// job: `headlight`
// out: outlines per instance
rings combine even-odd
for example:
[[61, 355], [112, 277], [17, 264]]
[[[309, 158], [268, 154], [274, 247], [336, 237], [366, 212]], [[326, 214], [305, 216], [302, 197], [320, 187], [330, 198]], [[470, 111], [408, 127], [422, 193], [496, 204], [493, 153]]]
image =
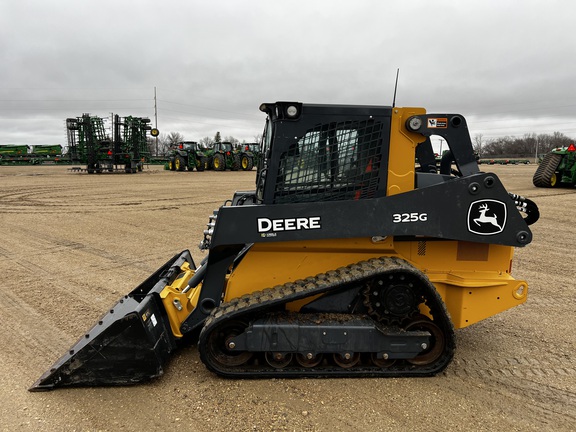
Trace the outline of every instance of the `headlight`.
[[287, 107], [286, 112], [287, 116], [292, 118], [297, 116], [298, 114], [298, 110], [296, 106], [291, 105]]

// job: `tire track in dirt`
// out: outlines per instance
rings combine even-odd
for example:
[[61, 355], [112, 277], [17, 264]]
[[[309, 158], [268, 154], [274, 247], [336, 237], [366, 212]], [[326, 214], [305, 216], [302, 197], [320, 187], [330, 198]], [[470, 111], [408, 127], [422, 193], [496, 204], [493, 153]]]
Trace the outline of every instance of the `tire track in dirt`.
[[540, 189], [538, 189], [538, 192], [534, 192], [530, 194], [530, 199], [534, 199], [535, 198], [540, 200], [548, 199], [552, 199], [556, 197], [561, 196], [574, 195], [576, 192], [575, 190], [565, 190], [567, 189], [560, 190], [553, 192], [550, 191], [550, 189], [546, 189], [546, 192], [540, 192]]
[[[70, 346], [74, 339], [45, 318], [26, 302], [26, 296], [18, 292], [6, 291], [0, 297], [0, 310], [2, 310], [2, 324], [0, 328], [0, 337], [3, 341], [2, 357], [11, 363], [30, 371], [36, 372], [43, 367], [49, 368], [51, 359], [57, 359]], [[22, 359], [27, 359], [23, 363]]]
[[455, 365], [451, 370], [455, 375], [461, 377], [490, 378], [495, 377], [518, 378], [549, 377], [569, 377], [576, 378], [576, 367], [566, 359], [565, 361], [555, 358], [549, 358], [542, 360], [532, 357], [514, 357], [516, 358], [502, 359], [495, 358], [489, 359], [460, 359], [454, 361]]
[[[88, 246], [79, 242], [60, 238], [56, 234], [52, 234], [40, 229], [27, 227], [18, 227], [18, 236], [35, 238], [33, 250], [19, 253], [11, 253], [2, 264], [7, 283], [2, 291], [14, 292], [26, 299], [27, 307], [22, 306], [23, 310], [33, 311], [36, 316], [54, 316], [54, 312], [61, 309], [68, 310], [67, 314], [53, 323], [51, 328], [80, 335], [87, 329], [111, 306], [124, 294], [128, 293], [156, 269], [140, 259], [113, 254], [106, 250]], [[106, 269], [106, 278], [88, 277], [78, 264], [83, 262], [90, 273], [95, 272], [95, 268]], [[117, 280], [123, 280], [113, 270], [119, 267], [123, 269], [122, 275], [129, 279], [134, 279], [134, 283], [130, 282], [120, 285]], [[74, 260], [64, 261], [72, 255], [78, 255]], [[138, 273], [142, 274], [141, 279], [133, 276]], [[11, 297], [14, 305], [16, 297]]]
[[493, 382], [493, 386], [494, 390], [504, 395], [512, 394], [520, 404], [530, 401], [530, 411], [525, 414], [533, 418], [534, 423], [546, 424], [555, 430], [571, 429], [576, 422], [576, 408], [574, 402], [576, 399], [576, 393], [573, 391], [562, 389], [550, 384], [545, 381], [537, 381], [527, 378], [521, 380], [514, 378], [506, 378], [504, 379], [498, 379]]
[[7, 249], [6, 249], [1, 246], [0, 247], [0, 256], [1, 256], [8, 259], [11, 255], [11, 252]]
[[[65, 208], [67, 205], [59, 203], [58, 196], [62, 195], [62, 192], [55, 190], [53, 186], [36, 187], [32, 190], [28, 188], [11, 186], [9, 193], [0, 194], [0, 212], [7, 213], [30, 207], [35, 207]], [[74, 190], [80, 190], [69, 185], [66, 189], [67, 194]], [[79, 192], [78, 196], [82, 196]]]
[[[52, 186], [37, 187], [32, 191], [28, 188], [11, 187], [9, 193], [0, 194], [0, 214], [18, 213], [23, 214], [56, 214], [64, 212], [68, 214], [73, 213], [107, 213], [112, 207], [117, 211], [129, 212], [134, 211], [143, 211], [173, 210], [185, 207], [213, 204], [218, 206], [222, 204], [220, 200], [201, 198], [203, 199], [182, 199], [175, 202], [173, 198], [159, 196], [152, 198], [139, 197], [132, 201], [126, 201], [126, 197], [119, 193], [107, 194], [102, 189], [95, 189], [93, 193], [86, 193], [85, 188], [66, 185], [65, 191], [55, 190]], [[73, 207], [69, 204], [74, 201]]]
[[525, 307], [538, 307], [536, 308], [545, 307], [551, 307], [556, 308], [556, 307], [564, 309], [572, 306], [576, 306], [576, 298], [564, 297], [550, 297], [531, 296], [530, 295]]
[[477, 358], [455, 359], [444, 374], [447, 378], [454, 377], [467, 382], [471, 379], [480, 381], [484, 387], [497, 392], [503, 396], [517, 399], [519, 405], [529, 403], [530, 409], [526, 416], [531, 417], [534, 424], [557, 424], [559, 418], [567, 422], [566, 427], [571, 421], [576, 422], [576, 391], [569, 388], [560, 388], [558, 384], [576, 381], [576, 368], [568, 357], [550, 357], [542, 358], [523, 356], [518, 356], [511, 358]]
[[[152, 273], [156, 269], [142, 261], [141, 257], [137, 258], [112, 253], [109, 250], [103, 249], [80, 242], [61, 238], [51, 234], [43, 230], [28, 228], [30, 227], [21, 227], [17, 228], [25, 235], [35, 239], [36, 243], [44, 243], [46, 246], [39, 248], [37, 253], [41, 255], [52, 254], [60, 254], [69, 250], [80, 251], [86, 254], [101, 258], [111, 265], [105, 265], [104, 268], [131, 267], [135, 267], [143, 270], [148, 273]], [[26, 258], [31, 257], [27, 253]], [[44, 271], [49, 272], [49, 270]]]

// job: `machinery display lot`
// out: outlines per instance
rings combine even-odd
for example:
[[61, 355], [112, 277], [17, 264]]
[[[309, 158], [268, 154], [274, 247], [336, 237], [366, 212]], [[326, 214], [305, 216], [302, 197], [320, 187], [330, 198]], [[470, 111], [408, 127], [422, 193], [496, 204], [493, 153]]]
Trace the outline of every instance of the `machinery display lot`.
[[446, 371], [433, 378], [389, 379], [306, 379], [224, 380], [205, 369], [194, 346], [181, 349], [170, 361], [164, 376], [147, 384], [130, 387], [63, 389], [44, 393], [29, 393], [26, 389], [110, 307], [176, 253], [189, 248], [197, 263], [204, 257], [197, 247], [211, 213], [236, 191], [253, 189], [256, 172], [171, 172], [152, 165], [136, 175], [92, 175], [72, 173], [62, 166], [0, 166], [0, 270], [2, 277], [0, 301], [0, 430], [236, 430], [240, 431], [407, 430], [572, 430], [576, 421], [576, 367], [573, 362], [576, 345], [573, 323], [576, 303], [572, 246], [576, 238], [572, 220], [576, 207], [576, 189], [538, 189], [531, 184], [536, 165], [481, 166], [482, 170], [497, 173], [507, 190], [536, 201], [542, 216], [531, 228], [535, 239], [525, 249], [517, 249], [511, 273], [529, 283], [528, 303], [456, 332], [456, 354]]

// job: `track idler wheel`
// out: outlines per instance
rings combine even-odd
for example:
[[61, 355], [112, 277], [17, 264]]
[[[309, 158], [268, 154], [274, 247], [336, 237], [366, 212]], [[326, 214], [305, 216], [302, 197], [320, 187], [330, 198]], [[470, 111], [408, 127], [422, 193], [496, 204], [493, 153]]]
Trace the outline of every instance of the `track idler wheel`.
[[405, 328], [408, 331], [414, 331], [416, 330], [429, 332], [431, 336], [430, 341], [430, 346], [426, 347], [421, 354], [411, 359], [406, 360], [410, 363], [420, 366], [431, 364], [441, 356], [445, 347], [445, 338], [442, 331], [434, 322], [424, 315], [420, 315], [414, 320], [408, 324]]
[[231, 339], [241, 334], [247, 326], [243, 321], [231, 321], [226, 323], [220, 328], [211, 334], [208, 341], [209, 347], [209, 354], [214, 360], [223, 366], [228, 367], [234, 367], [239, 366], [249, 361], [254, 353], [246, 351], [234, 351], [232, 345]]

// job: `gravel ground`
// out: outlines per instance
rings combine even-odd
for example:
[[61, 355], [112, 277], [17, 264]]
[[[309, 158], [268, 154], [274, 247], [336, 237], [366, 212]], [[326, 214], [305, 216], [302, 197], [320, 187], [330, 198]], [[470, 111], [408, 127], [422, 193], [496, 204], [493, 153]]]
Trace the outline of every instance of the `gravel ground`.
[[513, 274], [530, 282], [528, 303], [457, 332], [457, 349], [453, 363], [440, 376], [418, 379], [313, 379], [224, 380], [205, 370], [194, 345], [176, 352], [162, 378], [133, 387], [62, 389], [53, 392], [29, 393], [27, 388], [94, 323], [101, 314], [177, 252], [189, 248], [197, 262], [204, 257], [197, 248], [210, 213], [236, 190], [253, 188], [255, 172], [174, 173], [152, 166], [135, 175], [92, 175], [73, 173], [61, 166], [0, 167], [0, 325], [0, 430], [5, 431], [118, 431], [170, 430], [201, 431], [382, 431], [393, 430], [434, 431], [457, 430], [480, 431], [573, 431], [576, 424], [576, 369], [571, 359], [576, 350], [576, 336], [571, 331], [575, 306], [573, 250], [576, 238], [573, 222], [576, 197], [575, 189], [537, 189], [531, 183], [535, 165], [481, 167], [497, 174], [509, 190], [535, 200], [541, 209], [541, 220], [533, 226], [534, 242], [516, 253]]

